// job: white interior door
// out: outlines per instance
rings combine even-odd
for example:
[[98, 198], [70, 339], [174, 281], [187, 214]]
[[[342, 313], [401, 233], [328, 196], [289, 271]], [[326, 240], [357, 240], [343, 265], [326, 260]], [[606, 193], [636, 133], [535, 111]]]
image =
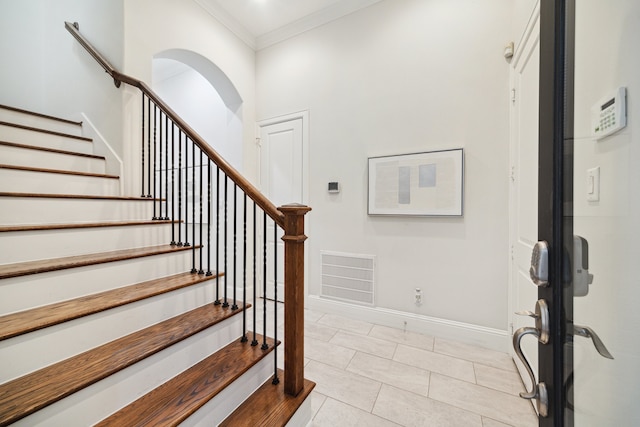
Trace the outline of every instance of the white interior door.
[[[260, 174], [261, 189], [265, 194], [276, 206], [280, 206], [291, 203], [303, 203], [303, 118], [294, 119], [266, 125], [260, 127], [260, 143], [261, 147]], [[281, 229], [274, 230], [274, 222], [268, 219], [266, 232], [267, 236], [267, 259], [266, 284], [266, 298], [284, 301], [284, 246]], [[274, 273], [274, 246], [277, 248], [277, 287], [275, 285], [276, 277]], [[277, 288], [277, 297], [275, 293]]]
[[[530, 279], [529, 271], [532, 249], [538, 239], [538, 154], [539, 58], [539, 9], [537, 6], [512, 60], [511, 148], [510, 225], [511, 260], [510, 269], [511, 316], [512, 332], [523, 326], [533, 326], [533, 318], [513, 315], [513, 311], [533, 310], [537, 299], [537, 289]], [[533, 339], [522, 340], [522, 352], [530, 362], [533, 369], [537, 375], [538, 358], [537, 341]], [[512, 347], [511, 351], [527, 389], [531, 387], [529, 377]]]

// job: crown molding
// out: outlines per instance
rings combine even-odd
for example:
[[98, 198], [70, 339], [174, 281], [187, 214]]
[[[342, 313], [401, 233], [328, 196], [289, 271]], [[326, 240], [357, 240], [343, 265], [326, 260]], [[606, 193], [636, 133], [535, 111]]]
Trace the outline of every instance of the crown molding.
[[334, 3], [327, 7], [284, 26], [270, 32], [255, 37], [239, 22], [215, 1], [197, 0], [193, 0], [196, 3], [250, 47], [257, 51], [265, 48], [318, 27], [372, 5], [383, 0], [342, 0]]
[[256, 37], [256, 50], [260, 50], [310, 30], [321, 26], [379, 2], [383, 0], [342, 0], [316, 12], [275, 30]]
[[256, 49], [256, 38], [241, 24], [230, 14], [215, 2], [207, 2], [203, 0], [192, 0], [234, 34], [242, 41], [255, 51]]

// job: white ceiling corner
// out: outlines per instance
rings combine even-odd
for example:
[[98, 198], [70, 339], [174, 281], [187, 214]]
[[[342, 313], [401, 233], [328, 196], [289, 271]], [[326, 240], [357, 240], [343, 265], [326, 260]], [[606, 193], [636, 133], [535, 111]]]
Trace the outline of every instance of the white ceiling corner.
[[332, 21], [381, 1], [382, 0], [193, 0], [254, 50], [259, 50]]

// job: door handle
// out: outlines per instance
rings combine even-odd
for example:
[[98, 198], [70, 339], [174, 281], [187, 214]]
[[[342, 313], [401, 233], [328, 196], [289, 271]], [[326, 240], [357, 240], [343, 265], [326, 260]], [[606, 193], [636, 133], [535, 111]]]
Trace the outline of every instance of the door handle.
[[513, 338], [513, 344], [514, 350], [518, 357], [522, 362], [531, 380], [532, 388], [530, 391], [519, 393], [520, 397], [526, 399], [536, 399], [537, 403], [538, 412], [540, 416], [545, 417], [548, 415], [548, 392], [545, 382], [537, 382], [530, 364], [524, 355], [521, 348], [521, 340], [526, 335], [534, 335], [540, 343], [545, 344], [549, 342], [549, 315], [548, 306], [545, 300], [541, 299], [536, 302], [535, 312], [528, 311], [518, 312], [516, 314], [529, 316], [535, 318], [536, 322], [536, 327], [522, 327], [515, 331]]
[[594, 330], [589, 327], [584, 326], [574, 325], [574, 330], [573, 334], [579, 336], [587, 338], [591, 338], [594, 345], [599, 354], [606, 358], [613, 359], [614, 358]]

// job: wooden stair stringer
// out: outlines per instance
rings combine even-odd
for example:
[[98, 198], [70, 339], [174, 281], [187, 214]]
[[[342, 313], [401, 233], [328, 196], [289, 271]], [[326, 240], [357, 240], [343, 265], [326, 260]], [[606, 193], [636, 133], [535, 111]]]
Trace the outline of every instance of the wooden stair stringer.
[[243, 311], [245, 307], [240, 304], [237, 311], [210, 303], [203, 306], [161, 322], [72, 357], [0, 385], [0, 426], [6, 426], [38, 411], [43, 408], [134, 364]]

